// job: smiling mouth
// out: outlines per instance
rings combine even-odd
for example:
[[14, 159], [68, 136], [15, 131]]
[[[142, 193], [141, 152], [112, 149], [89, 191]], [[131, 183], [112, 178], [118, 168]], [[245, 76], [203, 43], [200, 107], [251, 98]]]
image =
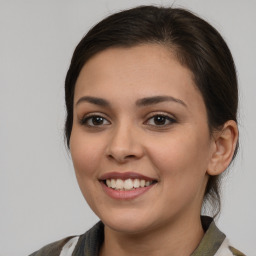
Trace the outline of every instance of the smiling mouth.
[[130, 179], [121, 180], [123, 179], [108, 179], [101, 181], [109, 188], [111, 188], [115, 190], [124, 191], [128, 191], [135, 190], [141, 188], [147, 187], [156, 183], [158, 182], [156, 180], [152, 180], [138, 179], [134, 179], [128, 178]]

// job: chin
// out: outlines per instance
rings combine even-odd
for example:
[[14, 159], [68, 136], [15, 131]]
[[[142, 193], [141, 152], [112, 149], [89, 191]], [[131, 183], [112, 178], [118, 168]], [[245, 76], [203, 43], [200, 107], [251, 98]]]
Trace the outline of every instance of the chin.
[[103, 223], [109, 228], [117, 232], [119, 232], [129, 234], [133, 234], [140, 233], [144, 232], [149, 229], [149, 227], [153, 224], [151, 219], [147, 218], [150, 216], [145, 217], [145, 213], [144, 215], [138, 212], [136, 214], [133, 210], [128, 212], [124, 213], [108, 214], [110, 215], [99, 216]]
[[116, 221], [118, 222], [113, 222], [103, 223], [110, 229], [120, 233], [127, 234], [136, 234], [145, 232], [148, 228], [148, 225], [144, 225], [139, 221], [135, 222], [131, 221], [130, 222], [126, 221]]

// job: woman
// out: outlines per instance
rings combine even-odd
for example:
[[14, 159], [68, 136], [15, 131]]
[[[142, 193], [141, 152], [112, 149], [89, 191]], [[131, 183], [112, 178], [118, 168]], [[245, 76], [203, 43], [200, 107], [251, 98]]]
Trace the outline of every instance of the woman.
[[89, 31], [76, 48], [66, 77], [65, 92], [67, 113], [66, 126], [66, 137], [80, 189], [89, 205], [101, 221], [83, 235], [75, 237], [69, 237], [45, 247], [31, 255], [88, 255], [208, 255], [244, 255], [231, 246], [223, 233], [216, 227], [211, 217], [201, 216], [202, 205], [210, 205], [214, 216], [218, 215], [220, 208], [220, 199], [219, 190], [220, 176], [228, 167], [235, 156], [238, 146], [237, 110], [238, 96], [236, 72], [231, 54], [225, 42], [214, 28], [198, 17], [183, 9], [163, 8], [145, 6], [117, 13], [106, 18]]

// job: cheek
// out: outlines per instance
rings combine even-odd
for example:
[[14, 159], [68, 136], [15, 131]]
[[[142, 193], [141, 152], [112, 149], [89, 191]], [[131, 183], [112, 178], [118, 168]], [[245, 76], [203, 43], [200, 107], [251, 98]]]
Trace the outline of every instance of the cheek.
[[70, 141], [70, 150], [74, 167], [77, 180], [78, 184], [83, 195], [89, 205], [92, 209], [96, 209], [94, 202], [100, 200], [95, 190], [99, 184], [97, 177], [99, 168], [100, 158], [102, 158], [102, 149], [101, 144], [95, 142], [92, 138], [92, 136], [86, 136], [83, 132], [78, 129], [74, 128], [71, 134]]
[[161, 173], [162, 171], [164, 175], [176, 177], [177, 175], [177, 179], [182, 176], [184, 178], [188, 177], [189, 179], [193, 179], [193, 177], [204, 176], [206, 171], [209, 159], [210, 147], [208, 136], [202, 135], [203, 136], [198, 135], [193, 132], [188, 132], [188, 131], [181, 134], [173, 134], [170, 138], [157, 141], [155, 142], [153, 147], [149, 150], [151, 155], [151, 159], [153, 159], [154, 164]]
[[95, 142], [96, 141], [91, 138], [91, 136], [85, 136], [83, 132], [77, 131], [77, 129], [74, 129], [71, 134], [70, 143], [70, 150], [72, 158], [75, 171], [78, 179], [83, 177], [85, 176], [89, 176], [93, 175], [94, 172], [97, 167], [97, 163], [99, 163], [99, 158], [103, 157], [102, 156], [102, 148], [101, 148], [99, 143]]
[[[164, 195], [165, 205], [169, 205], [168, 212], [175, 211], [175, 209], [182, 209], [185, 207], [195, 203], [200, 210], [201, 206], [201, 203], [207, 181], [206, 172], [208, 162], [207, 157], [209, 151], [209, 147], [205, 141], [200, 140], [194, 136], [192, 140], [189, 135], [179, 136], [178, 135], [174, 137], [156, 144], [151, 149], [151, 159], [159, 175], [161, 184], [161, 195]], [[162, 211], [165, 212], [165, 207]]]

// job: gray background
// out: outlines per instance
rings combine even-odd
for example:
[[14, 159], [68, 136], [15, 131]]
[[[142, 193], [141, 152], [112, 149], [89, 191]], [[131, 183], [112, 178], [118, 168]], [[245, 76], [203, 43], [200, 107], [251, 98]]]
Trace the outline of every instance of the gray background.
[[256, 53], [256, 17], [255, 13], [256, 1], [226, 0], [180, 0], [174, 1], [104, 0], [85, 1], [51, 0], [0, 0], [0, 206], [0, 256], [26, 255], [46, 244], [69, 235], [82, 233], [94, 224], [97, 219], [85, 203], [76, 182], [70, 157], [64, 145], [63, 128], [65, 114], [63, 85], [66, 72], [75, 46], [90, 27], [105, 16], [118, 10], [142, 4], [158, 4], [180, 6], [188, 8], [205, 18], [220, 31], [229, 45], [234, 57], [237, 67], [240, 86], [240, 135], [241, 145], [238, 157], [223, 185], [224, 189], [222, 213], [217, 223], [237, 248], [252, 256], [256, 256], [256, 225], [255, 218], [256, 208], [255, 204], [256, 188], [255, 152], [256, 148], [256, 118], [255, 114], [256, 102], [256, 71], [255, 67]]

